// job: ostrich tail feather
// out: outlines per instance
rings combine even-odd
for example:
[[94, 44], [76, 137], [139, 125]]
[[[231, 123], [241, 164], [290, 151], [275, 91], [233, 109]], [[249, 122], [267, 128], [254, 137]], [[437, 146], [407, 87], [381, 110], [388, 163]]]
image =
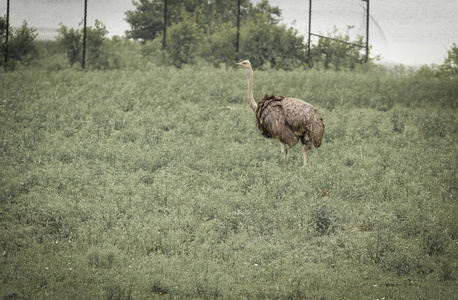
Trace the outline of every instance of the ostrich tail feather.
[[309, 139], [316, 148], [320, 147], [324, 133], [325, 125], [324, 127], [323, 119], [318, 114], [309, 127], [308, 125], [308, 137]]

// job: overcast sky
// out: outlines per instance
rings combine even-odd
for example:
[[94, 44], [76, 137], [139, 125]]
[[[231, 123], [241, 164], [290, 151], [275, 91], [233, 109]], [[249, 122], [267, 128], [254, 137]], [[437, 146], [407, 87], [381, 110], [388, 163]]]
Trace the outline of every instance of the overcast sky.
[[[424, 64], [442, 64], [447, 51], [455, 42], [458, 46], [458, 0], [370, 0], [369, 43], [373, 46], [372, 53], [381, 55], [384, 61], [416, 66]], [[332, 31], [334, 25], [338, 26], [340, 32], [344, 32], [348, 24], [356, 27], [350, 33], [365, 35], [365, 16], [366, 2], [359, 0], [312, 0], [312, 32], [326, 34]], [[308, 22], [309, 0], [269, 0], [272, 5], [279, 6], [282, 10], [283, 20], [287, 25], [296, 27], [305, 37], [308, 33]]]

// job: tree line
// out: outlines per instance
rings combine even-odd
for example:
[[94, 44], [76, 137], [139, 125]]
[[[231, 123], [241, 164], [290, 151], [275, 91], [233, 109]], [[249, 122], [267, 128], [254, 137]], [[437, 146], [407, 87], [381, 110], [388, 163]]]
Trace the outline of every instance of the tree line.
[[[131, 27], [125, 33], [125, 38], [115, 37], [111, 39], [107, 38], [108, 32], [104, 24], [96, 20], [94, 26], [87, 26], [87, 65], [92, 68], [105, 69], [118, 67], [121, 54], [120, 47], [132, 47], [131, 43], [137, 43], [142, 46], [136, 48], [143, 57], [151, 57], [163, 64], [169, 64], [177, 67], [202, 61], [218, 66], [223, 64], [230, 65], [234, 63], [237, 57], [249, 58], [255, 68], [293, 69], [300, 67], [314, 67], [338, 70], [355, 68], [366, 63], [364, 54], [359, 47], [351, 44], [362, 44], [363, 36], [358, 36], [354, 42], [350, 40], [350, 26], [345, 34], [334, 31], [328, 36], [350, 43], [342, 43], [335, 40], [319, 38], [318, 42], [311, 45], [311, 55], [307, 57], [307, 46], [297, 30], [282, 24], [281, 11], [279, 7], [270, 5], [269, 0], [262, 0], [255, 5], [249, 0], [220, 1], [216, 0], [139, 0], [133, 2], [135, 10], [125, 12], [125, 19]], [[8, 57], [8, 68], [12, 69], [19, 64], [28, 64], [41, 55], [38, 46], [34, 41], [37, 35], [36, 30], [28, 27], [26, 21], [17, 31], [9, 30]], [[65, 54], [70, 66], [81, 62], [83, 49], [83, 29], [73, 29], [61, 24], [54, 46], [50, 47], [53, 51]], [[450, 51], [442, 71], [456, 73], [457, 54], [455, 44]], [[5, 50], [6, 19], [0, 17], [0, 31], [1, 63], [3, 67]], [[237, 32], [237, 20], [240, 23], [238, 54], [236, 50]], [[167, 10], [163, 7], [167, 1]]]
[[[291, 69], [310, 64], [322, 64], [327, 68], [353, 68], [358, 64], [363, 64], [365, 60], [360, 48], [353, 45], [320, 39], [319, 44], [311, 47], [311, 59], [308, 60], [304, 38], [296, 30], [281, 23], [281, 11], [279, 7], [270, 5], [268, 0], [262, 0], [255, 5], [249, 0], [232, 1], [202, 0], [184, 1], [168, 0], [168, 13], [164, 16], [164, 0], [142, 0], [135, 2], [136, 10], [126, 12], [126, 20], [131, 26], [131, 30], [126, 32], [126, 37], [146, 41], [154, 41], [161, 44], [165, 42], [163, 37], [164, 19], [167, 27], [166, 44], [165, 50], [169, 56], [171, 63], [176, 66], [192, 63], [199, 59], [203, 59], [216, 65], [233, 63], [237, 57], [249, 58], [255, 68], [271, 67], [277, 69]], [[332, 36], [349, 42], [349, 34], [342, 35], [333, 31]], [[236, 50], [237, 28], [237, 21], [240, 21], [240, 33], [239, 48]], [[359, 44], [363, 37], [358, 37]]]

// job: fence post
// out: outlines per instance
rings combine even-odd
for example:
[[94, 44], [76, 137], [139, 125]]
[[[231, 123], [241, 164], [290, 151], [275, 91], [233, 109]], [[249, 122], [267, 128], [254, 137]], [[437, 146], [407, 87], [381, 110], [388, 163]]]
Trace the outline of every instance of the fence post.
[[167, 21], [167, 0], [164, 0], [164, 17], [163, 34], [163, 50], [167, 49], [166, 48], [166, 39]]
[[311, 65], [310, 53], [311, 51], [311, 25], [312, 7], [312, 0], [309, 0], [309, 21], [308, 39], [307, 56], [307, 61], [309, 68]]
[[7, 7], [6, 24], [6, 36], [5, 41], [6, 43], [4, 61], [4, 67], [5, 71], [7, 70], [8, 54], [8, 48], [9, 30], [9, 16], [10, 4], [10, 0], [7, 0]]
[[366, 63], [368, 62], [369, 58], [369, 20], [370, 16], [369, 11], [369, 0], [366, 0], [367, 4], [366, 11]]
[[240, 12], [241, 0], [238, 0], [237, 13], [237, 27], [236, 44], [236, 62], [238, 62], [239, 58], [239, 47], [240, 29]]
[[84, 5], [84, 19], [83, 38], [83, 50], [82, 65], [82, 69], [85, 69], [86, 61], [86, 36], [87, 18], [87, 0], [85, 0]]

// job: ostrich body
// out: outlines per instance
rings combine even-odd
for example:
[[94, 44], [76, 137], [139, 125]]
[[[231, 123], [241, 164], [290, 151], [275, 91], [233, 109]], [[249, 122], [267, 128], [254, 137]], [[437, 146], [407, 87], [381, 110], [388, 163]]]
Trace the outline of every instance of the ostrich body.
[[262, 135], [267, 138], [274, 138], [279, 139], [284, 160], [282, 165], [286, 166], [288, 149], [296, 145], [299, 140], [302, 143], [303, 165], [306, 166], [307, 156], [307, 150], [312, 148], [312, 146], [319, 147], [321, 143], [324, 132], [324, 127], [323, 120], [315, 107], [305, 101], [295, 98], [287, 98], [280, 96], [270, 95], [266, 95], [257, 103], [255, 102], [252, 89], [253, 85], [253, 74], [250, 61], [246, 60], [237, 64], [245, 69], [248, 81], [248, 97], [250, 105], [256, 115], [256, 124]]

